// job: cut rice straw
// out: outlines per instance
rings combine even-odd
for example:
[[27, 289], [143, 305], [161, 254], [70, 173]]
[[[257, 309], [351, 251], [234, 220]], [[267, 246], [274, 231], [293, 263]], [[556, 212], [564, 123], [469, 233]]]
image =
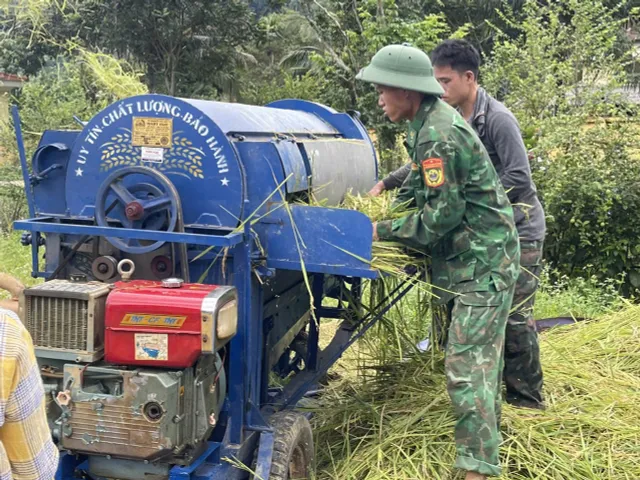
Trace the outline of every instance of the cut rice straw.
[[[637, 418], [640, 401], [640, 307], [630, 307], [621, 312], [594, 320], [552, 330], [541, 335], [541, 348], [545, 379], [546, 411], [519, 409], [503, 404], [501, 457], [503, 472], [501, 479], [518, 480], [532, 479], [545, 480], [627, 480], [640, 478], [640, 423]], [[317, 434], [318, 480], [432, 479], [436, 480], [464, 478], [453, 467], [455, 452], [453, 429], [455, 421], [446, 389], [442, 354], [433, 352], [402, 363], [390, 364], [377, 368], [377, 374], [355, 382], [353, 378], [332, 384], [313, 407]]]

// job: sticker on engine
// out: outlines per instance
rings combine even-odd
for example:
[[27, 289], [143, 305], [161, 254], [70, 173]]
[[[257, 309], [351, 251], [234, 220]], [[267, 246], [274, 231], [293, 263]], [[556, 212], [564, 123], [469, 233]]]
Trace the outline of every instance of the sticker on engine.
[[166, 118], [146, 117], [133, 117], [132, 132], [132, 145], [142, 147], [171, 148], [173, 131], [173, 119]]
[[187, 318], [186, 316], [164, 315], [134, 314], [129, 313], [124, 316], [120, 323], [121, 326], [152, 326], [156, 327], [179, 328], [184, 324]]
[[168, 334], [135, 334], [135, 359], [137, 360], [168, 361]]

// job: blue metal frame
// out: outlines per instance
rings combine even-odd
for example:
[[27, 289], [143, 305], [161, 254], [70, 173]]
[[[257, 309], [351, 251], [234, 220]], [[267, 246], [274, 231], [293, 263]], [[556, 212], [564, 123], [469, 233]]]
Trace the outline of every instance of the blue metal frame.
[[25, 190], [30, 218], [35, 216], [35, 203], [31, 189], [30, 182], [29, 171], [27, 161], [21, 126], [21, 122], [17, 105], [12, 107], [12, 114], [16, 136], [18, 150], [22, 171]]
[[126, 228], [102, 227], [90, 225], [63, 223], [54, 223], [55, 217], [42, 217], [33, 219], [23, 220], [14, 222], [14, 229], [19, 230], [25, 230], [33, 232], [97, 236], [144, 240], [160, 240], [168, 242], [220, 247], [232, 247], [242, 242], [243, 233], [227, 233], [221, 236], [219, 231], [214, 231], [210, 234], [185, 233], [130, 229]]
[[[203, 453], [190, 466], [175, 466], [170, 469], [169, 480], [208, 480], [246, 478], [246, 473], [223, 461], [224, 457], [235, 458], [249, 466], [257, 451], [257, 478], [268, 479], [272, 461], [274, 434], [268, 422], [270, 415], [281, 409], [294, 407], [351, 345], [409, 291], [412, 282], [404, 283], [390, 294], [384, 306], [380, 305], [354, 325], [343, 324], [326, 349], [319, 349], [319, 324], [310, 320], [306, 365], [283, 390], [273, 396], [269, 391], [266, 337], [269, 331], [264, 314], [265, 304], [275, 310], [274, 298], [310, 281], [317, 321], [321, 318], [343, 318], [359, 306], [350, 302], [338, 308], [323, 306], [323, 299], [331, 298], [330, 289], [347, 282], [351, 284], [351, 294], [359, 301], [362, 278], [378, 278], [378, 273], [370, 268], [366, 259], [371, 257], [371, 222], [359, 212], [296, 205], [284, 209], [285, 193], [281, 193], [280, 202], [270, 196], [283, 185], [287, 195], [303, 191], [306, 179], [296, 178], [308, 171], [307, 159], [297, 155], [296, 147], [277, 148], [261, 137], [261, 119], [251, 119], [247, 133], [254, 140], [244, 143], [238, 134], [230, 131], [239, 121], [230, 117], [223, 125], [209, 124], [215, 135], [223, 135], [220, 145], [229, 151], [228, 159], [239, 159], [239, 172], [228, 172], [242, 180], [243, 200], [236, 210], [247, 213], [254, 212], [257, 220], [246, 218], [239, 228], [207, 222], [218, 212], [210, 202], [196, 214], [188, 212], [199, 221], [184, 225], [184, 233], [124, 228], [116, 221], [98, 227], [93, 216], [94, 204], [83, 203], [68, 192], [59, 192], [56, 178], [43, 176], [31, 186], [17, 109], [13, 109], [14, 118], [31, 219], [14, 222], [15, 229], [31, 232], [32, 264], [33, 275], [47, 278], [61, 266], [64, 250], [84, 238], [114, 238], [156, 241], [188, 246], [189, 272], [192, 278], [204, 277], [204, 283], [234, 285], [238, 291], [238, 332], [228, 346], [228, 392], [218, 424]], [[292, 127], [309, 125], [328, 138], [338, 137], [368, 140], [365, 129], [357, 119], [310, 102], [286, 101], [260, 111]], [[38, 157], [48, 169], [56, 159], [55, 176], [66, 172], [68, 182], [77, 187], [82, 180], [73, 177], [69, 161], [78, 162], [75, 154], [58, 162], [64, 152], [72, 151], [79, 154], [98, 123], [97, 117], [85, 125], [85, 129], [72, 148], [48, 148], [46, 145], [69, 144], [68, 132], [59, 139], [50, 131]], [[55, 480], [72, 480], [74, 470], [88, 470], [88, 457], [63, 453]], [[278, 340], [297, 331], [302, 305], [294, 304], [289, 311], [291, 318], [280, 318], [274, 334]], [[183, 184], [182, 195], [189, 194], [192, 206], [206, 190], [208, 181], [218, 179], [212, 174], [201, 183]], [[199, 108], [211, 119], [222, 114], [227, 106], [210, 102], [188, 101], [192, 107]], [[88, 163], [85, 172], [94, 172], [85, 190], [97, 189], [106, 176]], [[39, 234], [46, 234], [48, 264], [43, 272], [39, 264]], [[47, 210], [46, 203], [38, 205], [48, 194], [58, 197], [54, 211]], [[227, 249], [225, 267], [219, 264], [210, 268], [222, 249]], [[269, 278], [282, 285], [268, 292], [261, 280]], [[141, 98], [157, 101], [169, 98], [155, 95]], [[240, 160], [246, 157], [257, 160], [246, 165]], [[104, 111], [114, 111], [122, 106], [121, 102]], [[331, 237], [322, 225], [331, 225]]]
[[[231, 341], [228, 402], [229, 407], [227, 431], [223, 443], [210, 442], [207, 451], [188, 467], [173, 467], [170, 473], [170, 480], [203, 480], [241, 478], [240, 471], [219, 460], [246, 446], [248, 441], [259, 442], [257, 472], [263, 479], [268, 477], [273, 449], [273, 434], [264, 417], [280, 409], [293, 407], [317, 382], [354, 342], [358, 339], [412, 288], [413, 284], [409, 282], [403, 283], [390, 293], [386, 307], [376, 306], [377, 315], [368, 314], [357, 324], [348, 329], [343, 328], [338, 331], [329, 346], [321, 352], [318, 347], [318, 328], [314, 320], [309, 323], [310, 332], [308, 368], [297, 375], [275, 399], [261, 406], [260, 400], [261, 392], [269, 386], [261, 386], [262, 379], [263, 337], [262, 315], [254, 307], [257, 291], [252, 266], [254, 236], [247, 222], [243, 232], [229, 233], [223, 236], [188, 233], [159, 232], [63, 223], [53, 223], [53, 217], [15, 222], [15, 228], [44, 233], [125, 237], [152, 240], [160, 239], [173, 242], [220, 247], [233, 247], [233, 282], [239, 293], [239, 332]], [[313, 279], [314, 304], [318, 317], [339, 317], [344, 309], [322, 307], [324, 274], [314, 274]], [[71, 480], [74, 476], [66, 474], [74, 469], [71, 465], [76, 462], [75, 468], [80, 468], [84, 458], [64, 455], [57, 480]], [[37, 251], [37, 244], [32, 244], [33, 252]], [[36, 265], [34, 272], [40, 273]], [[252, 362], [242, 361], [249, 358]]]

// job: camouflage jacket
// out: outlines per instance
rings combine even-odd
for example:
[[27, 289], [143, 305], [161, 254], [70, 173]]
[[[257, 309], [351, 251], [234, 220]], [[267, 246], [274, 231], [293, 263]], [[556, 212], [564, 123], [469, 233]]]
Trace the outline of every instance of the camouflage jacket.
[[408, 202], [417, 209], [403, 218], [379, 222], [377, 226], [378, 237], [382, 240], [396, 241], [431, 255], [432, 273], [431, 283], [442, 304], [446, 302], [456, 293], [488, 291], [492, 285], [499, 291], [514, 285], [519, 273], [519, 245], [512, 207], [485, 148], [473, 130], [454, 109], [435, 97], [427, 96], [410, 127], [405, 145], [412, 159], [411, 171], [398, 193], [395, 203]]

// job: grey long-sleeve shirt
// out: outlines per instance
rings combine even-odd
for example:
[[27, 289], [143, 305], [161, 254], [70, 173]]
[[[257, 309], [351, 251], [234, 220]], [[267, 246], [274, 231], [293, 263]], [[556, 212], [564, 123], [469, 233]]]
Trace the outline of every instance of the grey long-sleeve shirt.
[[[544, 241], [546, 230], [545, 215], [537, 194], [537, 190], [532, 178], [528, 157], [517, 120], [509, 110], [480, 87], [478, 90], [472, 118], [470, 123], [487, 150], [494, 166], [513, 206], [516, 225], [521, 241]], [[396, 170], [383, 179], [385, 189], [390, 190], [400, 187], [408, 176], [410, 169], [410, 162]]]

